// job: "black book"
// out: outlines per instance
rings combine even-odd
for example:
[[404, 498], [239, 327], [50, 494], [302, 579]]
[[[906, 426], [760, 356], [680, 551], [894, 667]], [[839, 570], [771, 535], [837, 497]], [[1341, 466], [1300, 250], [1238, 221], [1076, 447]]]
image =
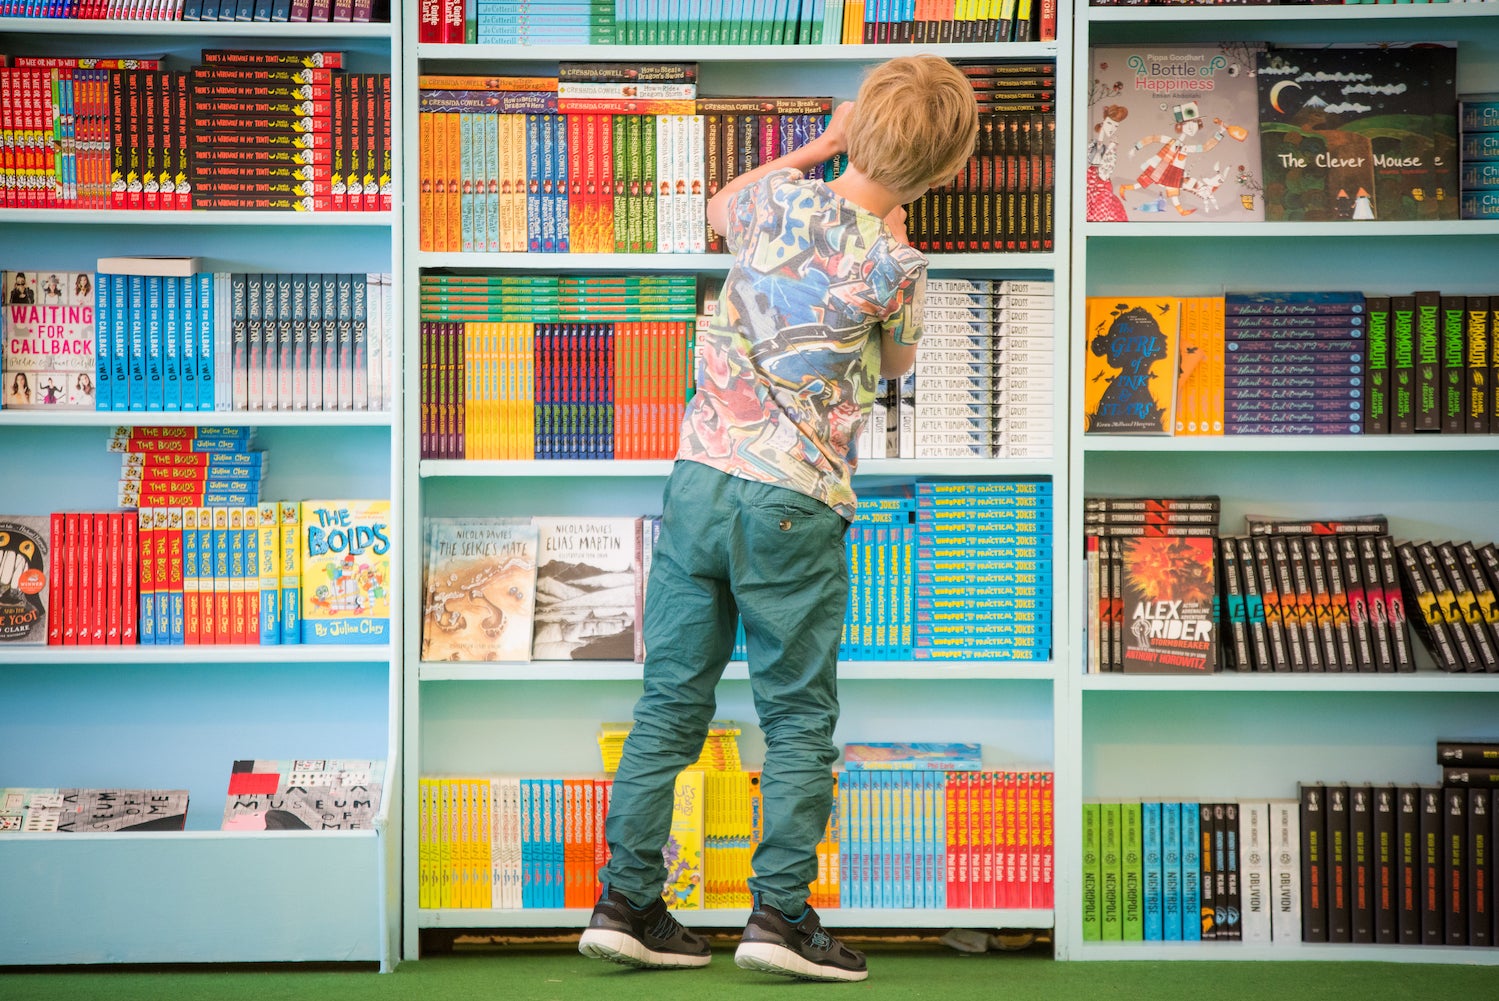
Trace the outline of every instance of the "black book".
[[1450, 786], [1442, 790], [1443, 806], [1442, 826], [1441, 873], [1445, 935], [1445, 943], [1449, 945], [1468, 945], [1467, 866], [1469, 789]]
[[1350, 791], [1346, 783], [1326, 786], [1327, 902], [1327, 918], [1328, 942], [1352, 942], [1352, 914], [1350, 830]]
[[1357, 541], [1359, 559], [1369, 617], [1369, 630], [1374, 650], [1376, 670], [1380, 672], [1394, 672], [1396, 663], [1390, 635], [1384, 585], [1378, 556], [1377, 539], [1368, 537], [1360, 537]]
[[1374, 941], [1381, 944], [1392, 944], [1399, 942], [1398, 913], [1398, 849], [1396, 815], [1397, 797], [1394, 786], [1374, 786], [1372, 790], [1372, 890]]
[[1485, 669], [1477, 646], [1459, 610], [1455, 587], [1438, 553], [1437, 546], [1431, 542], [1421, 542], [1416, 545], [1416, 553], [1434, 594], [1437, 613], [1444, 623], [1454, 645], [1462, 672], [1477, 672]]
[[1215, 831], [1218, 824], [1221, 810], [1224, 850], [1224, 857], [1222, 866], [1224, 903], [1219, 906], [1219, 913], [1224, 915], [1223, 926], [1228, 933], [1218, 937], [1237, 941], [1243, 938], [1242, 920], [1241, 873], [1239, 834], [1239, 804], [1231, 802], [1215, 806]]
[[1433, 432], [1441, 430], [1440, 390], [1441, 386], [1441, 347], [1440, 293], [1436, 291], [1415, 292], [1415, 346], [1414, 429], [1419, 432]]
[[1217, 890], [1217, 848], [1219, 831], [1214, 824], [1214, 803], [1198, 803], [1199, 817], [1199, 848], [1201, 913], [1201, 939], [1205, 941], [1219, 938], [1219, 906]]
[[1479, 548], [1473, 542], [1463, 542], [1456, 545], [1457, 560], [1473, 598], [1473, 614], [1476, 621], [1475, 629], [1481, 630], [1487, 634], [1491, 646], [1499, 652], [1499, 603], [1492, 583], [1484, 572]]
[[1367, 331], [1367, 362], [1368, 366], [1363, 428], [1366, 434], [1387, 434], [1391, 431], [1390, 406], [1392, 397], [1390, 342], [1391, 301], [1390, 297], [1366, 297]]
[[1335, 539], [1339, 552], [1339, 562], [1342, 570], [1349, 611], [1349, 627], [1352, 638], [1358, 671], [1372, 672], [1378, 669], [1370, 633], [1369, 610], [1361, 564], [1358, 555], [1358, 540], [1352, 536], [1340, 536]]
[[1420, 791], [1419, 826], [1420, 876], [1421, 884], [1421, 943], [1428, 945], [1440, 945], [1445, 943], [1445, 905], [1442, 880], [1443, 790], [1437, 787], [1422, 787]]
[[1396, 903], [1398, 942], [1409, 945], [1422, 944], [1423, 897], [1421, 824], [1422, 790], [1414, 786], [1400, 786], [1396, 792]]
[[1437, 603], [1437, 597], [1421, 563], [1415, 544], [1401, 541], [1394, 549], [1400, 560], [1405, 595], [1415, 613], [1416, 631], [1441, 669], [1450, 672], [1460, 672], [1465, 669], [1458, 657], [1457, 650]]
[[1467, 740], [1444, 740], [1437, 741], [1436, 750], [1436, 762], [1445, 767], [1468, 766], [1491, 768], [1499, 768], [1499, 741]]
[[[1473, 589], [1468, 570], [1468, 558], [1459, 553], [1459, 544], [1445, 542], [1434, 545], [1436, 559], [1453, 594], [1453, 610], [1449, 620], [1462, 624], [1476, 654], [1478, 664], [1485, 672], [1499, 672], [1499, 647], [1480, 608], [1478, 596]], [[1476, 666], [1470, 665], [1470, 670], [1478, 670]]]
[[1405, 605], [1402, 595], [1399, 571], [1392, 538], [1386, 535], [1377, 537], [1374, 541], [1379, 559], [1380, 572], [1385, 592], [1385, 603], [1391, 645], [1395, 661], [1395, 670], [1399, 672], [1412, 672], [1416, 668], [1410, 644]]
[[1338, 536], [1321, 536], [1307, 539], [1309, 547], [1320, 543], [1329, 599], [1329, 608], [1334, 642], [1336, 646], [1336, 661], [1342, 671], [1359, 671], [1359, 661], [1354, 642], [1351, 620], [1351, 611]]
[[1326, 823], [1325, 790], [1321, 784], [1303, 783], [1298, 786], [1300, 806], [1302, 942], [1328, 942], [1325, 853]]
[[1262, 665], [1261, 670], [1291, 671], [1291, 657], [1287, 643], [1284, 616], [1277, 582], [1271, 561], [1269, 538], [1260, 535], [1249, 540], [1252, 550], [1252, 557], [1245, 567], [1257, 575], [1264, 613], [1270, 656], [1268, 666]]
[[1441, 432], [1449, 434], [1457, 434], [1466, 432], [1464, 401], [1465, 353], [1465, 323], [1466, 319], [1465, 300], [1463, 296], [1442, 296], [1440, 300], [1440, 336], [1441, 380], [1438, 396]]
[[1308, 655], [1303, 644], [1303, 633], [1298, 602], [1298, 593], [1286, 536], [1272, 536], [1267, 539], [1269, 546], [1267, 559], [1274, 574], [1275, 586], [1279, 596], [1286, 647], [1290, 657], [1289, 670], [1296, 672], [1305, 672], [1310, 669]]
[[1415, 431], [1416, 393], [1416, 332], [1415, 327], [1416, 301], [1414, 296], [1394, 296], [1390, 301], [1389, 341], [1390, 377], [1390, 432], [1396, 434], [1409, 434]]
[[1490, 339], [1490, 298], [1485, 296], [1468, 296], [1465, 301], [1465, 335], [1464, 416], [1465, 430], [1471, 434], [1490, 434], [1490, 415], [1492, 408], [1493, 389], [1490, 383]]
[[1322, 669], [1328, 672], [1338, 672], [1356, 669], [1351, 665], [1345, 666], [1337, 640], [1333, 617], [1332, 596], [1327, 569], [1322, 557], [1321, 538], [1314, 536], [1307, 536], [1298, 541], [1304, 552], [1308, 575], [1311, 583], [1312, 605], [1315, 633], [1319, 645]]
[[1373, 817], [1373, 796], [1369, 786], [1352, 786], [1349, 790], [1348, 812], [1349, 826], [1350, 912], [1351, 940], [1355, 943], [1369, 944], [1375, 942], [1375, 904], [1377, 893]]
[[1244, 672], [1255, 670], [1250, 648], [1249, 631], [1246, 606], [1238, 557], [1237, 538], [1225, 536], [1218, 540], [1221, 592], [1224, 609], [1223, 614], [1228, 623], [1223, 645], [1227, 669]]
[[1489, 946], [1495, 943], [1494, 868], [1492, 854], [1494, 790], [1485, 788], [1469, 788], [1468, 793], [1468, 826], [1465, 856], [1467, 863], [1466, 873], [1468, 922], [1468, 946]]
[[1259, 575], [1255, 567], [1252, 541], [1247, 537], [1237, 537], [1235, 541], [1244, 594], [1245, 614], [1255, 670], [1272, 671], [1274, 667], [1269, 637], [1269, 631], [1261, 591]]
[[1477, 767], [1464, 765], [1462, 766], [1443, 766], [1442, 771], [1443, 786], [1472, 787], [1499, 787], [1499, 767]]

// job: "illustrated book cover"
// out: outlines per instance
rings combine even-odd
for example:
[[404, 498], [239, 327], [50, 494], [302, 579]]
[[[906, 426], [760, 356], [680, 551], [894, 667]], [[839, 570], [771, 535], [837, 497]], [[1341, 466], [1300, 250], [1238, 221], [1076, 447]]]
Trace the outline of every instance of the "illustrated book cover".
[[1084, 431], [1090, 433], [1169, 434], [1174, 427], [1177, 345], [1179, 330], [1179, 300], [1171, 298], [1088, 297], [1086, 315]]
[[1125, 673], [1166, 673], [1193, 674], [1211, 673], [1216, 669], [1217, 638], [1214, 539], [1208, 536], [1131, 537], [1122, 540], [1124, 643], [1122, 667]]
[[49, 551], [49, 518], [0, 514], [0, 643], [42, 643], [46, 641], [50, 566]]
[[1446, 220], [1458, 218], [1458, 164], [1456, 114], [1456, 47], [1441, 44], [1357, 45], [1268, 49], [1258, 56], [1259, 117], [1265, 176], [1266, 219], [1276, 221], [1386, 220], [1391, 221]]
[[426, 579], [422, 625], [422, 659], [426, 661], [529, 661], [536, 591], [538, 527], [528, 521], [487, 518], [470, 519], [434, 519], [428, 522], [426, 544]]
[[182, 831], [185, 827], [189, 798], [188, 790], [51, 788], [0, 788], [0, 833], [100, 833], [162, 831]]
[[298, 759], [294, 760], [236, 760], [232, 768], [221, 829], [240, 831], [277, 830], [373, 830], [383, 790], [384, 761], [363, 759]]
[[639, 616], [640, 584], [638, 573], [641, 521], [633, 517], [568, 517], [538, 516], [534, 520], [538, 530], [537, 572], [532, 656], [537, 660], [634, 660]]
[[299, 611], [303, 644], [381, 644], [390, 642], [391, 547], [393, 536], [389, 500], [310, 500], [301, 502], [300, 545], [301, 591]]
[[96, 401], [95, 298], [93, 274], [83, 272], [37, 271], [6, 271], [0, 274], [3, 309], [0, 324], [4, 347], [0, 362], [3, 389], [0, 398], [6, 408], [39, 410], [43, 409], [94, 410]]
[[1264, 219], [1256, 90], [1256, 59], [1262, 43], [1230, 42], [1208, 45], [1101, 45], [1090, 50], [1089, 131], [1084, 167], [1088, 222], [1244, 222]]
[[706, 782], [704, 772], [696, 769], [687, 769], [677, 775], [673, 793], [673, 805], [669, 835], [663, 850], [663, 860], [667, 869], [667, 877], [661, 894], [669, 908], [676, 910], [699, 910], [703, 908], [703, 874], [705, 803]]
[[982, 767], [981, 745], [976, 743], [918, 742], [871, 742], [867, 743], [847, 743], [844, 748], [844, 768], [848, 770], [961, 770], [976, 771]]

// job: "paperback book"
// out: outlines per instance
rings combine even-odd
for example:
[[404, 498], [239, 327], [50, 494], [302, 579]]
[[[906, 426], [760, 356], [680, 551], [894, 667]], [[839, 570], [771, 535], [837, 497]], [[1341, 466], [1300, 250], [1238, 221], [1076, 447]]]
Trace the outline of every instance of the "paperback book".
[[300, 549], [301, 594], [299, 607], [303, 644], [382, 644], [390, 641], [391, 548], [393, 536], [389, 500], [310, 500], [301, 502]]
[[1085, 367], [1084, 430], [1089, 433], [1168, 434], [1174, 427], [1179, 301], [1173, 298], [1148, 298], [1090, 297], [1087, 302], [1086, 331], [1088, 342]]
[[48, 583], [51, 568], [47, 518], [9, 515], [0, 515], [0, 643], [44, 643], [47, 635]]
[[373, 830], [380, 805], [385, 763], [381, 760], [353, 759], [299, 759], [295, 760], [238, 760], [233, 763], [221, 829], [236, 831], [277, 830]]
[[539, 535], [532, 657], [537, 660], [635, 660], [637, 650], [637, 634], [642, 594], [638, 575], [641, 521], [632, 517], [563, 517], [539, 516], [534, 519]]
[[434, 519], [428, 522], [426, 549], [426, 584], [422, 624], [422, 659], [426, 661], [525, 661], [530, 659], [536, 587], [537, 527], [525, 520], [484, 518], [480, 519]]
[[93, 276], [86, 272], [32, 271], [6, 271], [0, 274], [4, 298], [1, 328], [5, 347], [0, 359], [4, 407], [18, 409], [92, 410], [95, 406], [95, 325]]

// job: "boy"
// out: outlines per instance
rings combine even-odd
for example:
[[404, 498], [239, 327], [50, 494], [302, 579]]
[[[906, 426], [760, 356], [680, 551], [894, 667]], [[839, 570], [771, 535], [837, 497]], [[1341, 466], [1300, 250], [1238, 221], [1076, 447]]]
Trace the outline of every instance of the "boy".
[[[898, 377], [913, 366], [919, 338], [926, 259], [905, 243], [902, 206], [956, 175], [969, 160], [977, 132], [976, 100], [966, 78], [943, 58], [901, 57], [870, 71], [853, 105], [840, 105], [821, 137], [730, 182], [708, 202], [707, 218], [734, 256], [713, 322], [702, 338], [696, 393], [685, 415], [677, 460], [666, 487], [662, 529], [646, 594], [644, 687], [614, 782], [606, 832], [612, 855], [600, 874], [604, 890], [579, 943], [582, 954], [643, 967], [701, 967], [711, 960], [706, 940], [678, 925], [660, 898], [675, 776], [699, 755], [715, 706], [714, 689], [730, 656], [737, 615], [745, 622], [752, 693], [767, 744], [762, 774], [764, 829], [749, 882], [755, 906], [735, 956], [738, 966], [813, 980], [858, 981], [868, 977], [864, 957], [825, 932], [806, 900], [832, 798], [837, 655], [848, 588], [844, 537], [857, 505], [851, 483], [859, 430], [870, 411], [877, 379]], [[803, 172], [844, 151], [849, 169], [830, 183], [803, 179]]]

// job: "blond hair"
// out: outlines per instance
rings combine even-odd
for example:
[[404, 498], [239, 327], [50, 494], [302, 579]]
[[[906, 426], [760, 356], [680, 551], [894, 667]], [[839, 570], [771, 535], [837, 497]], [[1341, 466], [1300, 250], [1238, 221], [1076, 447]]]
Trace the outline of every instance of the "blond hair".
[[847, 153], [850, 163], [875, 182], [911, 197], [954, 178], [971, 156], [978, 131], [977, 106], [972, 86], [964, 75], [947, 60], [929, 54], [894, 58], [872, 69], [863, 82], [847, 124]]

